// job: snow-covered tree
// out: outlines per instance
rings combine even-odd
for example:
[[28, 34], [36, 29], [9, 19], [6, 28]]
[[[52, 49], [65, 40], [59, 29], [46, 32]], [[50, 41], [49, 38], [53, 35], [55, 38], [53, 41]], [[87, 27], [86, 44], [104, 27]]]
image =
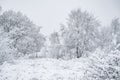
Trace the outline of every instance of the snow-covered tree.
[[99, 36], [100, 42], [99, 41], [99, 45], [103, 51], [104, 48], [104, 50], [109, 51], [112, 49], [113, 49], [114, 45], [113, 41], [114, 37], [112, 33], [112, 31], [111, 27], [103, 27], [101, 30], [101, 32]]
[[0, 15], [2, 11], [2, 7], [0, 5]]
[[50, 35], [49, 39], [50, 43], [51, 43], [49, 47], [49, 53], [50, 57], [54, 58], [58, 58], [57, 59], [61, 57], [59, 55], [61, 46], [60, 43], [59, 36], [58, 32], [54, 32]]
[[[44, 44], [45, 39], [43, 35], [40, 32], [40, 28], [31, 21], [30, 20], [28, 17], [19, 12], [15, 12], [11, 10], [3, 12], [0, 16], [0, 29], [2, 32], [1, 36], [2, 35], [3, 36], [7, 36], [2, 38], [4, 39], [4, 38], [8, 39], [11, 43], [8, 45], [10, 45], [10, 49], [15, 49], [14, 51], [17, 53], [14, 55], [18, 55], [19, 53], [24, 54], [28, 54], [36, 52], [39, 52], [42, 47]], [[7, 42], [2, 43], [5, 45], [6, 43]], [[2, 42], [2, 39], [1, 40]], [[7, 53], [7, 50], [6, 51]]]
[[109, 51], [116, 49], [116, 47], [119, 48], [120, 39], [119, 35], [120, 37], [120, 23], [118, 18], [114, 19], [113, 19], [110, 26], [106, 27], [104, 27], [101, 29], [100, 40], [100, 44], [99, 44], [102, 48], [102, 49], [106, 50], [105, 49]]
[[116, 19], [113, 19], [111, 23], [112, 33], [114, 36], [114, 41], [115, 45], [118, 45], [120, 42], [120, 25], [119, 18], [114, 18]]
[[98, 21], [94, 18], [95, 17], [91, 15], [85, 11], [83, 12], [79, 9], [71, 11], [70, 15], [69, 13], [69, 18], [67, 20], [67, 27], [65, 27], [65, 31], [63, 31], [64, 33], [62, 34], [64, 41], [65, 46], [69, 49], [69, 50], [74, 49], [76, 50], [75, 55], [77, 55], [77, 58], [81, 57], [85, 51], [91, 51], [95, 50], [96, 46], [97, 46], [97, 42], [98, 40], [97, 35], [99, 31], [98, 30], [98, 26], [100, 25]]
[[59, 44], [60, 44], [59, 36], [58, 32], [53, 32], [50, 36], [50, 38], [49, 39], [52, 45]]

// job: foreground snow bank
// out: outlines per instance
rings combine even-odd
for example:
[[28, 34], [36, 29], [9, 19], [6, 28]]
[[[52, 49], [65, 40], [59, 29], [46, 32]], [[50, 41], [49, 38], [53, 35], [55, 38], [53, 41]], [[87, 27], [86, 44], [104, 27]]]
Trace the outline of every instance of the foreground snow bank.
[[41, 59], [27, 60], [29, 59], [25, 60], [18, 60], [13, 63], [6, 63], [8, 62], [4, 63], [1, 67], [0, 65], [0, 80], [78, 80], [82, 79], [82, 78], [84, 75], [87, 63], [85, 59], [83, 58], [79, 59], [75, 59], [66, 61], [64, 60], [48, 59]]
[[45, 58], [41, 59], [25, 59], [17, 60], [13, 62], [8, 62], [10, 63], [5, 62], [4, 64], [0, 66], [0, 80], [120, 80], [120, 51], [114, 51], [107, 53], [106, 51], [106, 53], [100, 50], [96, 50], [94, 53], [90, 53], [92, 54], [88, 57], [83, 57], [78, 59], [66, 60], [61, 60]]

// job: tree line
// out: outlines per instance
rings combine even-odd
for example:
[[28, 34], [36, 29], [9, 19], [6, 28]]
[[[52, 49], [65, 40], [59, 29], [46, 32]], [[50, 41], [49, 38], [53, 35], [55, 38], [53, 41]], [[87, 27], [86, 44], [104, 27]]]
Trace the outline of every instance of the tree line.
[[[88, 56], [92, 53], [98, 48], [107, 52], [109, 52], [112, 50], [118, 50], [120, 49], [119, 45], [120, 41], [120, 25], [119, 18], [115, 18], [112, 20], [110, 25], [106, 26], [105, 27], [101, 25], [99, 20], [97, 20], [95, 16], [91, 14], [90, 15], [87, 11], [83, 11], [80, 9], [72, 10], [68, 16], [66, 24], [61, 24], [60, 26], [60, 30], [57, 32], [55, 32], [51, 33], [49, 37], [47, 37], [40, 32], [41, 27], [40, 27], [32, 22], [28, 17], [20, 12], [16, 12], [12, 10], [5, 11], [3, 12], [1, 8], [0, 13], [0, 60], [1, 58], [0, 62], [3, 62], [9, 59], [13, 58], [17, 58], [21, 57], [28, 56], [32, 58], [41, 57], [46, 57], [55, 58], [60, 59], [58, 58], [66, 59], [79, 58], [84, 56]], [[49, 46], [47, 43], [47, 39], [49, 40], [50, 44]]]

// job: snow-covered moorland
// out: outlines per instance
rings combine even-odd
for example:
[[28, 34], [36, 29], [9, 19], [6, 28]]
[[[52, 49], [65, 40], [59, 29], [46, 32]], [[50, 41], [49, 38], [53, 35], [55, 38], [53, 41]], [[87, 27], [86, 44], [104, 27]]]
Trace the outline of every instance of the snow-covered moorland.
[[4, 64], [0, 66], [0, 80], [119, 80], [120, 78], [120, 52], [118, 51], [110, 52], [109, 55], [99, 50], [96, 50], [96, 52], [92, 53], [91, 56], [87, 57], [73, 59], [69, 60], [57, 59], [48, 58], [34, 59], [22, 59], [16, 60], [12, 62], [4, 62]]
[[33, 59], [29, 60], [18, 60], [13, 63], [9, 63], [5, 62], [0, 68], [0, 80], [78, 80], [82, 79], [83, 75], [84, 77], [85, 70], [87, 66], [86, 66], [88, 62], [86, 62], [86, 60], [82, 58], [80, 59], [66, 60], [68, 61], [62, 60], [50, 59], [46, 58], [48, 59], [37, 59], [31, 60]]

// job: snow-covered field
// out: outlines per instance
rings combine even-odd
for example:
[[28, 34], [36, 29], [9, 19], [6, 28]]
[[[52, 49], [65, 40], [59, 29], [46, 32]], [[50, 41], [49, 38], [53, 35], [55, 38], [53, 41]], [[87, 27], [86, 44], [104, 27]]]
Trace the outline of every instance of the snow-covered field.
[[9, 63], [5, 62], [1, 67], [0, 65], [0, 80], [81, 80], [84, 75], [85, 71], [85, 70], [87, 67], [88, 62], [83, 58], [79, 59], [67, 60], [60, 60], [45, 58], [47, 59], [30, 59], [18, 60], [13, 63]]

